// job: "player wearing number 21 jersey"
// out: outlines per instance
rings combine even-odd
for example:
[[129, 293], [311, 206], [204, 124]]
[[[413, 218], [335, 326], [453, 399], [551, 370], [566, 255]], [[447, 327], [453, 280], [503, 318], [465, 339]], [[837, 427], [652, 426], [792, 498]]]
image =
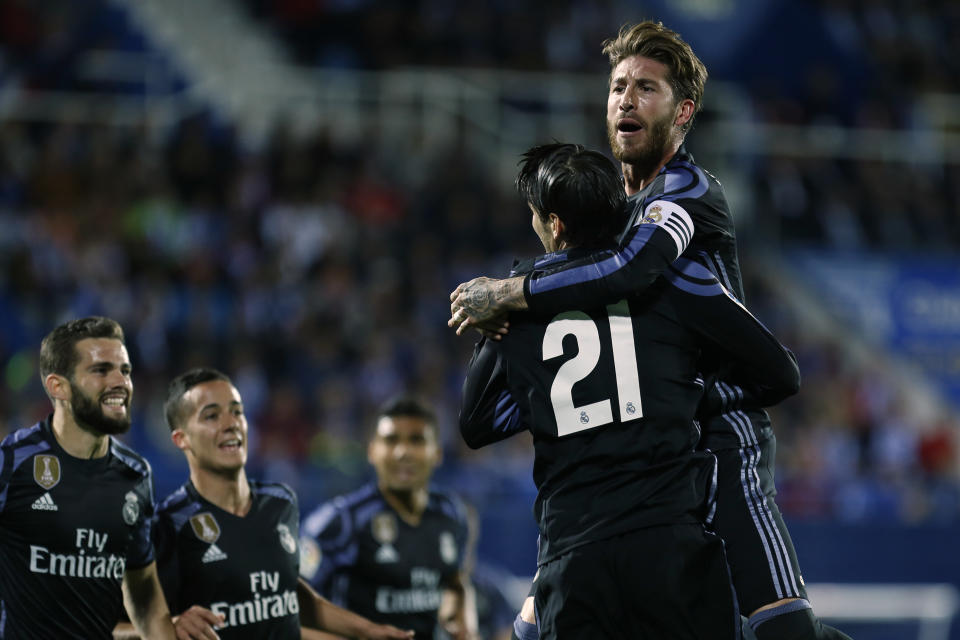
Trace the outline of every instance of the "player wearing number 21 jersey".
[[[703, 521], [707, 514], [715, 463], [711, 453], [694, 450], [701, 434], [694, 413], [703, 394], [703, 378], [697, 374], [701, 353], [739, 359], [738, 373], [751, 374], [744, 386], [755, 388], [757, 401], [771, 404], [797, 391], [800, 376], [792, 355], [698, 263], [681, 259], [646, 293], [604, 307], [563, 312], [547, 319], [515, 313], [510, 332], [501, 342], [481, 339], [470, 363], [462, 400], [461, 431], [470, 447], [481, 447], [527, 429], [533, 433], [535, 448], [534, 479], [538, 492], [535, 510], [541, 533], [539, 564], [578, 546], [638, 528], [659, 524]], [[536, 265], [577, 258], [576, 250], [541, 257]]]
[[[521, 312], [512, 315], [510, 332], [500, 341], [482, 339], [476, 348], [465, 380], [460, 418], [461, 433], [470, 447], [481, 447], [527, 429], [532, 432], [535, 450], [533, 476], [538, 492], [534, 510], [540, 532], [537, 608], [542, 617], [553, 606], [558, 619], [542, 621], [541, 637], [590, 637], [638, 637], [639, 628], [578, 630], [570, 620], [574, 607], [569, 578], [544, 586], [544, 571], [554, 563], [569, 563], [564, 555], [616, 537], [661, 525], [700, 525], [710, 519], [717, 461], [711, 453], [694, 450], [701, 434], [695, 415], [705, 387], [700, 371], [716, 369], [711, 363], [733, 363], [724, 374], [753, 391], [751, 397], [760, 404], [772, 404], [798, 391], [799, 373], [793, 356], [698, 262], [680, 259], [647, 291], [605, 306], [570, 310], [546, 317]], [[534, 215], [534, 228], [550, 253], [514, 269], [516, 276], [534, 269], [549, 269], [585, 255], [585, 247], [555, 241], [572, 235], [575, 219], [560, 212], [538, 222], [538, 207], [526, 189]], [[547, 191], [564, 178], [575, 182], [576, 176], [563, 175], [572, 165], [580, 174], [587, 169], [574, 163], [551, 165], [568, 145], [532, 150], [517, 185], [539, 180]], [[679, 210], [666, 208], [649, 222], [667, 228], [691, 225]], [[614, 616], [635, 615], [646, 606], [660, 606], [643, 602], [608, 611]], [[711, 632], [710, 638], [735, 637], [733, 615], [727, 633]], [[689, 586], [682, 582], [672, 585], [682, 599]], [[664, 575], [644, 575], [645, 584], [656, 584]], [[674, 637], [702, 637], [702, 631], [692, 630]], [[637, 549], [636, 553], [667, 554], [663, 549]], [[701, 559], [712, 552], [695, 540]], [[597, 211], [597, 205], [589, 202], [581, 209]], [[547, 181], [553, 170], [562, 177]], [[653, 593], [661, 597], [670, 585]], [[581, 584], [591, 575], [579, 574]]]

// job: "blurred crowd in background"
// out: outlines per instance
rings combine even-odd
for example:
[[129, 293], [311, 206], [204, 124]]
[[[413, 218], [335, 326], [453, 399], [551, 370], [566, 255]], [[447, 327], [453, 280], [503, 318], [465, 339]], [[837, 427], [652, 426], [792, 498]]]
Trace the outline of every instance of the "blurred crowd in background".
[[[171, 446], [160, 408], [168, 379], [194, 365], [214, 365], [234, 377], [252, 426], [251, 455], [253, 472], [297, 486], [305, 508], [349, 488], [368, 473], [363, 436], [379, 403], [400, 390], [413, 390], [435, 403], [443, 422], [446, 458], [439, 478], [483, 508], [507, 501], [532, 506], [531, 449], [527, 436], [475, 453], [462, 445], [455, 427], [463, 373], [476, 336], [458, 338], [446, 327], [451, 289], [475, 275], [504, 275], [514, 257], [539, 253], [526, 207], [492, 168], [452, 146], [427, 157], [409, 157], [400, 149], [380, 149], [375, 135], [352, 147], [333, 143], [326, 128], [304, 138], [278, 124], [264, 148], [246, 149], [229, 121], [201, 112], [160, 135], [150, 127], [0, 120], [0, 434], [33, 423], [50, 411], [35, 369], [40, 339], [66, 317], [107, 314], [124, 325], [134, 367], [134, 426], [129, 440], [155, 464], [159, 493], [183, 481], [181, 457]], [[895, 378], [844, 356], [845, 335], [813, 336], [780, 303], [781, 291], [751, 259], [752, 247], [770, 243], [938, 251], [960, 247], [960, 163], [783, 157], [750, 161], [751, 227], [740, 229], [748, 306], [797, 353], [803, 376], [802, 392], [774, 410], [781, 509], [790, 518], [912, 522], [960, 520], [957, 450], [960, 423], [950, 414], [913, 415]], [[303, 64], [375, 69], [406, 65], [498, 67], [597, 73], [599, 87], [608, 67], [598, 47], [624, 20], [622, 2], [503, 3], [496, 13], [475, 3], [269, 0], [243, 0], [240, 5], [286, 38], [293, 58]], [[898, 130], [916, 126], [925, 92], [958, 92], [960, 80], [960, 4], [945, 1], [825, 0], [802, 9], [845, 56], [837, 66], [819, 58], [773, 83], [773, 62], [758, 60], [747, 80], [754, 119], [780, 124], [828, 124]], [[117, 36], [83, 20], [86, 3], [53, 2], [44, 10], [25, 0], [0, 2], [2, 80], [35, 89], [87, 91], [69, 66], [78, 49]], [[732, 77], [736, 60], [710, 66], [712, 77]], [[687, 144], [697, 155], [697, 128]]]

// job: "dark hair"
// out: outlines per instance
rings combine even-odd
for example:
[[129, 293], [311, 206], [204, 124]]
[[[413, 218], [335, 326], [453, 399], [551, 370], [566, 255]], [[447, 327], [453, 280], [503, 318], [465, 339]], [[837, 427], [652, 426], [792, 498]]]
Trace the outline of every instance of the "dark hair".
[[384, 417], [394, 418], [401, 417], [407, 417], [421, 419], [432, 427], [436, 434], [437, 428], [437, 416], [425, 401], [411, 394], [403, 393], [389, 399], [380, 407], [370, 437], [376, 437], [376, 424]]
[[633, 25], [623, 25], [617, 37], [604, 41], [602, 50], [609, 58], [612, 70], [625, 59], [634, 56], [641, 56], [655, 60], [665, 65], [668, 69], [668, 81], [678, 102], [688, 98], [694, 102], [694, 111], [692, 117], [681, 127], [684, 132], [689, 130], [697, 113], [701, 111], [705, 85], [708, 75], [706, 67], [693, 51], [690, 45], [681, 39], [679, 34], [665, 27], [661, 22], [646, 21]]
[[76, 347], [77, 342], [90, 338], [110, 338], [124, 342], [124, 334], [120, 325], [110, 318], [94, 316], [69, 321], [58, 326], [43, 339], [40, 350], [39, 365], [41, 380], [45, 379], [51, 373], [60, 375], [72, 380], [75, 367], [81, 359]]
[[168, 386], [167, 396], [164, 405], [165, 418], [171, 431], [177, 430], [186, 417], [186, 413], [183, 401], [184, 396], [189, 390], [198, 385], [209, 381], [220, 380], [232, 384], [231, 379], [225, 374], [213, 368], [194, 368], [174, 378]]
[[593, 245], [610, 241], [623, 226], [625, 195], [619, 172], [610, 160], [599, 152], [588, 150], [579, 144], [554, 143], [534, 147], [523, 154], [516, 182], [517, 189], [541, 219], [546, 220], [550, 213], [556, 214], [565, 224], [565, 240], [575, 246]]

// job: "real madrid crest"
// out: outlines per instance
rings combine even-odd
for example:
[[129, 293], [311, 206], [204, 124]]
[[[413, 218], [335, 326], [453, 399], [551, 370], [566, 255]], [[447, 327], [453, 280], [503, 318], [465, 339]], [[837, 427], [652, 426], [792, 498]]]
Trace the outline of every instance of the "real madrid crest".
[[296, 541], [286, 524], [281, 523], [277, 525], [277, 531], [279, 535], [280, 543], [284, 550], [291, 554], [296, 553], [297, 549]]
[[122, 516], [125, 523], [131, 526], [137, 522], [140, 512], [139, 500], [137, 495], [133, 491], [125, 493], [125, 501], [122, 510]]
[[371, 522], [371, 533], [374, 539], [381, 545], [378, 549], [375, 555], [376, 561], [380, 563], [388, 563], [395, 562], [399, 559], [399, 555], [392, 544], [398, 537], [398, 523], [395, 515], [388, 512], [383, 512], [376, 515]]
[[61, 476], [61, 468], [59, 460], [56, 456], [43, 454], [34, 456], [34, 479], [44, 490], [49, 490], [59, 483]]
[[203, 541], [211, 544], [215, 542], [219, 539], [221, 531], [219, 525], [212, 514], [208, 512], [202, 512], [190, 517], [190, 524], [196, 536]]
[[642, 221], [644, 223], [659, 223], [662, 219], [662, 206], [655, 204], [648, 208]]
[[375, 540], [381, 544], [391, 544], [396, 540], [398, 533], [398, 524], [394, 514], [387, 512], [382, 512], [374, 517], [371, 522], [371, 531]]

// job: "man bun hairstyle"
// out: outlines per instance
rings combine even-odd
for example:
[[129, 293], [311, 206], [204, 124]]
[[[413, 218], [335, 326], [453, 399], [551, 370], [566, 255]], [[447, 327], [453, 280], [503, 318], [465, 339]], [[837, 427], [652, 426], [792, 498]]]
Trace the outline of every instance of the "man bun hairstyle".
[[690, 45], [683, 40], [678, 33], [667, 28], [661, 22], [645, 21], [634, 25], [625, 24], [621, 29], [617, 37], [604, 41], [602, 52], [609, 57], [612, 72], [624, 59], [635, 56], [641, 56], [655, 60], [665, 65], [668, 70], [668, 80], [677, 102], [686, 99], [693, 100], [694, 110], [692, 117], [680, 128], [685, 132], [689, 131], [696, 115], [701, 111], [705, 85], [708, 75], [706, 67], [694, 52]]

